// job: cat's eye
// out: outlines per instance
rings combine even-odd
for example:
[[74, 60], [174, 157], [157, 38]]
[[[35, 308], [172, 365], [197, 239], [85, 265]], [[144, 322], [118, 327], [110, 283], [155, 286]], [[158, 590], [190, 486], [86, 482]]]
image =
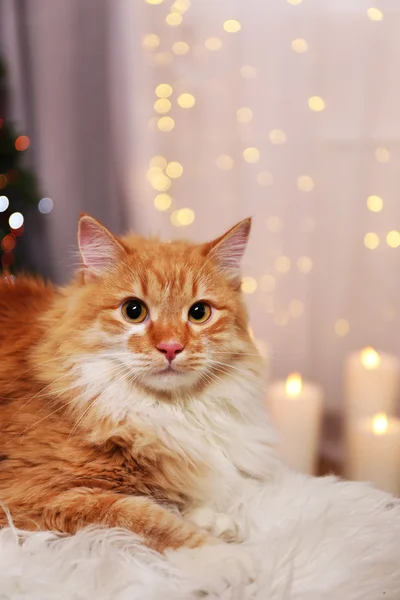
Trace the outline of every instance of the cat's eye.
[[122, 305], [121, 310], [123, 316], [128, 322], [133, 323], [141, 323], [145, 320], [148, 315], [148, 310], [145, 304], [140, 300], [134, 298], [128, 300]]
[[188, 317], [189, 321], [193, 322], [198, 324], [206, 322], [210, 318], [212, 311], [211, 307], [208, 303], [202, 302], [198, 302], [193, 304], [189, 310]]

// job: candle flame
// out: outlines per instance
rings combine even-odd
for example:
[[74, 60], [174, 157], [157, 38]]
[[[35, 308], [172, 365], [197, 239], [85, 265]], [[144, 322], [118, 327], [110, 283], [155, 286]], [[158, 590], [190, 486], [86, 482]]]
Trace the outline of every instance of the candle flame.
[[377, 435], [381, 435], [386, 433], [388, 429], [388, 420], [386, 414], [382, 413], [378, 413], [380, 414], [375, 415], [372, 420], [372, 426], [373, 432]]
[[301, 392], [302, 388], [302, 379], [300, 373], [293, 373], [288, 376], [286, 383], [286, 393], [288, 396], [293, 398], [298, 396]]
[[380, 357], [374, 348], [370, 347], [365, 347], [361, 352], [360, 359], [361, 357], [361, 362], [365, 368], [370, 370], [378, 367], [380, 363]]

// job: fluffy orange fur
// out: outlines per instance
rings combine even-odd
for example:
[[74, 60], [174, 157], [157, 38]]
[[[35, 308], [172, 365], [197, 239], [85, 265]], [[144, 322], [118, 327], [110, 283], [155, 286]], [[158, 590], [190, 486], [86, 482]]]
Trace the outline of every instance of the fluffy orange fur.
[[[139, 403], [150, 397], [156, 405], [182, 405], [203, 392], [216, 377], [227, 378], [242, 354], [255, 351], [248, 333], [247, 315], [240, 296], [236, 267], [244, 248], [250, 226], [250, 221], [243, 222], [214, 242], [198, 245], [182, 241], [168, 243], [131, 235], [118, 239], [93, 219], [84, 215], [80, 223], [79, 239], [83, 264], [70, 284], [62, 288], [56, 288], [42, 280], [24, 276], [0, 278], [0, 499], [6, 504], [17, 527], [28, 529], [49, 529], [69, 533], [91, 524], [125, 527], [143, 536], [147, 544], [160, 551], [183, 546], [194, 547], [210, 540], [210, 534], [183, 518], [186, 510], [201, 503], [207, 494], [205, 482], [210, 465], [184, 451], [176, 451], [160, 437], [150, 421], [136, 420], [135, 397]], [[144, 323], [133, 324], [124, 319], [121, 307], [128, 298], [140, 298], [148, 308], [149, 316]], [[209, 303], [213, 311], [212, 318], [202, 324], [189, 323], [187, 316], [189, 307], [199, 300]], [[176, 339], [185, 349], [169, 366], [158, 345]], [[7, 523], [5, 514], [0, 519], [1, 524]]]

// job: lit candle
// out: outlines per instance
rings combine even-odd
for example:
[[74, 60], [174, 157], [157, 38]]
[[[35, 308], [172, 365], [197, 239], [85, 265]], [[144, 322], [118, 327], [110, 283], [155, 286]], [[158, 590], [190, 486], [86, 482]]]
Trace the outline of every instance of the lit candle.
[[371, 417], [364, 417], [358, 421], [349, 433], [349, 445], [348, 472], [349, 478], [359, 481], [366, 481], [374, 484], [377, 488], [395, 495], [400, 495], [400, 420], [396, 418], [388, 418], [384, 412]]
[[377, 413], [383, 412], [392, 416], [396, 411], [396, 405], [399, 389], [400, 361], [394, 356], [380, 353], [368, 346], [359, 352], [355, 352], [348, 357], [346, 365], [346, 393], [345, 416], [345, 437], [348, 442], [350, 431], [360, 418], [371, 417]]
[[309, 474], [315, 474], [317, 463], [321, 424], [323, 397], [322, 389], [318, 385], [307, 382], [302, 382], [302, 377], [297, 373], [289, 375], [286, 381], [278, 381], [270, 385], [268, 396], [268, 403], [272, 419], [278, 434], [278, 452], [286, 464], [294, 470]]

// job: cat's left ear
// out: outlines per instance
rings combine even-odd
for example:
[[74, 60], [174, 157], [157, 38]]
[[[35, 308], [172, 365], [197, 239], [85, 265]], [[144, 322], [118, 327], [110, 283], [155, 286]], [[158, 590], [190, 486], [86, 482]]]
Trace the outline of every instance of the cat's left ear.
[[119, 261], [125, 252], [124, 248], [113, 234], [97, 220], [90, 216], [84, 214], [80, 218], [78, 226], [78, 244], [83, 263], [85, 281], [90, 281], [102, 275], [113, 268]]
[[246, 248], [251, 228], [251, 218], [247, 218], [233, 227], [222, 236], [211, 242], [205, 245], [206, 253], [209, 258], [217, 267], [220, 272], [229, 279], [232, 283], [237, 284], [240, 280], [240, 264]]

